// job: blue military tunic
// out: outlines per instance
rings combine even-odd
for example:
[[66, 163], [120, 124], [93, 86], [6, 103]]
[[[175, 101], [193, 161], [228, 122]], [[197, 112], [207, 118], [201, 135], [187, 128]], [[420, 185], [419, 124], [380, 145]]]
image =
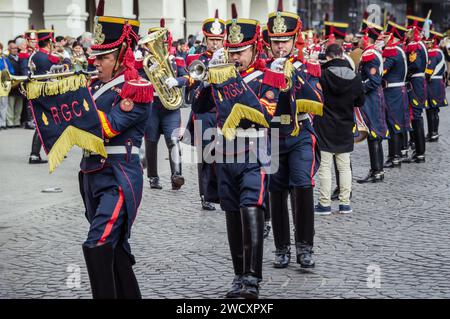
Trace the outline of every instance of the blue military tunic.
[[[152, 104], [146, 127], [145, 138], [151, 142], [158, 142], [161, 134], [163, 134], [166, 140], [169, 141], [173, 138], [177, 139], [179, 136], [179, 129], [181, 125], [181, 113], [180, 109], [170, 110], [164, 107], [159, 97], [155, 94], [154, 100]], [[172, 64], [172, 67], [175, 72], [180, 87], [185, 85], [187, 81], [187, 73], [184, 66], [184, 61], [180, 58], [175, 58]], [[147, 76], [142, 76], [147, 79]]]
[[[190, 134], [191, 140], [190, 139], [191, 145], [202, 145], [202, 151], [208, 143], [208, 139], [204, 139], [202, 138], [207, 130], [216, 127], [216, 111], [214, 106], [214, 102], [211, 95], [203, 95], [206, 97], [200, 102], [210, 105], [209, 111], [204, 113], [196, 113], [192, 111], [189, 116], [189, 120], [187, 124], [186, 128]], [[189, 55], [187, 58], [187, 65], [189, 66], [192, 61], [197, 60], [201, 61], [207, 67], [212, 57], [212, 52], [206, 51], [202, 53], [197, 55]], [[190, 94], [192, 94], [197, 90], [193, 90], [197, 87], [194, 85], [189, 85]], [[201, 124], [201, 130], [195, 131], [195, 121], [200, 121], [196, 123]]]
[[[244, 207], [257, 207], [265, 208], [265, 199], [268, 182], [264, 166], [269, 165], [267, 153], [268, 144], [266, 130], [260, 122], [269, 122], [277, 103], [279, 90], [264, 81], [265, 70], [256, 70], [252, 67], [239, 75], [236, 82], [227, 81], [221, 84], [214, 85], [216, 89], [210, 89], [206, 95], [213, 95], [214, 104], [201, 103], [201, 96], [195, 100], [192, 106], [193, 112], [197, 114], [208, 112], [215, 107], [218, 134], [214, 141], [216, 170], [218, 182], [218, 191], [221, 208], [225, 211], [238, 211]], [[259, 120], [241, 119], [237, 125], [234, 138], [227, 142], [222, 130], [228, 122], [249, 105], [256, 106], [252, 109]], [[203, 84], [197, 90], [201, 90], [204, 98], [206, 90], [202, 88]], [[239, 103], [235, 103], [235, 96], [241, 96]]]
[[279, 135], [279, 142], [278, 147], [272, 143], [271, 145], [272, 163], [273, 168], [276, 160], [278, 162], [277, 169], [270, 177], [270, 183], [269, 188], [271, 192], [277, 192], [290, 189], [292, 187], [311, 187], [315, 185], [314, 178], [320, 164], [320, 154], [317, 144], [317, 138], [314, 131], [309, 113], [312, 115], [321, 115], [323, 106], [323, 96], [319, 81], [319, 76], [314, 76], [308, 72], [306, 65], [290, 57], [289, 61], [294, 65], [294, 71], [291, 76], [292, 86], [287, 92], [280, 93], [274, 116], [270, 124], [272, 137], [278, 129]]
[[444, 53], [438, 48], [434, 48], [429, 50], [429, 63], [426, 72], [429, 78], [428, 87], [428, 102], [429, 108], [438, 108], [448, 106], [448, 102], [446, 97], [445, 86], [445, 75], [447, 71], [447, 65], [445, 59]]
[[408, 72], [407, 81], [409, 82], [408, 91], [410, 106], [412, 110], [413, 119], [418, 119], [422, 117], [422, 110], [428, 106], [427, 97], [427, 88], [425, 76], [425, 72], [428, 62], [428, 55], [427, 50], [422, 41], [417, 42], [410, 42], [405, 49], [408, 56]]
[[365, 101], [363, 106], [361, 109], [364, 120], [369, 130], [369, 138], [378, 139], [384, 139], [389, 137], [389, 133], [386, 122], [386, 106], [382, 87], [383, 59], [381, 53], [376, 50], [373, 45], [365, 49], [361, 57], [360, 66], [359, 65], [365, 96]]
[[41, 48], [33, 53], [30, 57], [30, 60], [31, 68], [35, 70], [32, 72], [36, 75], [40, 75], [48, 73], [52, 66], [57, 65], [61, 63], [61, 60], [57, 57], [51, 54], [46, 50]]
[[86, 216], [90, 223], [90, 229], [85, 244], [92, 247], [106, 243], [111, 243], [114, 247], [118, 244], [122, 244], [125, 250], [131, 254], [128, 242], [130, 230], [136, 216], [141, 200], [143, 183], [142, 168], [140, 163], [138, 151], [141, 145], [149, 112], [149, 105], [142, 103], [125, 103], [120, 96], [120, 91], [124, 83], [124, 75], [119, 75], [107, 83], [103, 83], [97, 80], [91, 84], [91, 92], [96, 102], [97, 107], [104, 134], [104, 141], [108, 157], [103, 159], [100, 155], [85, 153], [80, 165], [81, 170], [79, 176], [81, 193], [86, 209]]
[[410, 124], [409, 103], [406, 87], [407, 65], [406, 55], [400, 44], [386, 47], [383, 52], [384, 61], [383, 65], [384, 69], [383, 74], [383, 79], [385, 83], [384, 88], [384, 96], [387, 108], [387, 117], [390, 133], [395, 134], [402, 133], [410, 130], [411, 122]]

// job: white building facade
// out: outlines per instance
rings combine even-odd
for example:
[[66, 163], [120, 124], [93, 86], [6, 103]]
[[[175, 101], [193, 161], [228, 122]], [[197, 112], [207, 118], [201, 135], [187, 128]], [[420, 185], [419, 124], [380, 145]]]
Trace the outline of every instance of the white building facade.
[[[229, 18], [231, 14], [231, 2], [235, 3], [238, 9], [239, 17], [256, 19], [265, 24], [269, 12], [275, 11], [278, 0], [106, 0], [105, 15], [135, 18], [139, 19], [141, 23], [140, 34], [144, 35], [149, 27], [159, 25], [160, 19], [165, 17], [166, 25], [172, 32], [174, 39], [185, 38], [188, 34], [200, 35], [201, 23], [206, 18], [213, 17], [215, 10], [218, 9], [220, 18], [225, 19]], [[0, 41], [6, 46], [7, 41], [23, 33], [33, 25], [37, 29], [54, 27], [56, 35], [77, 37], [86, 31], [91, 31], [96, 7], [98, 0], [0, 0]], [[297, 0], [283, 0], [285, 11], [297, 12]]]

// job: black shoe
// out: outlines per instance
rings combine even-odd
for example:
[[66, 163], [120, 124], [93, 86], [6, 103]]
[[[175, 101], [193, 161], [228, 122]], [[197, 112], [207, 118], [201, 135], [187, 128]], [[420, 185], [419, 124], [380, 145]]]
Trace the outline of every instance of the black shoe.
[[242, 289], [240, 295], [242, 297], [246, 299], [258, 299], [259, 297], [259, 279], [256, 277], [251, 275], [247, 275], [243, 277], [242, 282]]
[[336, 187], [333, 192], [331, 196], [331, 200], [334, 201], [339, 199], [339, 195], [340, 191], [339, 187]]
[[211, 211], [212, 211], [216, 210], [215, 206], [211, 203], [206, 201], [202, 198], [201, 202], [202, 208], [202, 210]]
[[263, 236], [264, 240], [265, 239], [269, 236], [271, 228], [270, 223], [270, 219], [269, 221], [265, 221]]
[[242, 276], [240, 275], [235, 275], [231, 287], [227, 292], [225, 296], [225, 298], [239, 298], [241, 295], [242, 285]]
[[384, 163], [383, 167], [386, 168], [396, 168], [401, 166], [401, 159], [399, 158], [395, 158], [395, 157], [393, 158], [388, 158], [388, 160]]
[[184, 177], [180, 175], [174, 174], [171, 179], [172, 185], [172, 190], [178, 190], [180, 189], [183, 184], [184, 186], [185, 181]]
[[280, 249], [276, 249], [275, 254], [275, 259], [273, 263], [274, 268], [285, 268], [289, 265], [291, 256], [290, 247], [291, 246], [287, 246]]
[[418, 155], [418, 154], [414, 152], [412, 156], [409, 160], [410, 163], [414, 162], [415, 163], [425, 163], [425, 155], [421, 154], [423, 155]]
[[384, 180], [384, 173], [382, 172], [375, 172], [371, 170], [370, 170], [368, 174], [365, 178], [357, 180], [357, 183], [361, 184], [366, 183], [375, 183], [380, 182]]
[[33, 122], [26, 122], [24, 128], [27, 129], [34, 130], [35, 128], [35, 126]]
[[48, 162], [47, 160], [43, 160], [40, 156], [41, 155], [30, 155], [29, 160], [29, 164], [43, 164]]
[[313, 253], [312, 246], [305, 244], [298, 244], [297, 247], [297, 263], [301, 265], [302, 268], [312, 268], [316, 265], [313, 259]]
[[149, 178], [150, 188], [153, 189], [162, 189], [162, 187], [159, 181], [159, 177], [151, 177]]

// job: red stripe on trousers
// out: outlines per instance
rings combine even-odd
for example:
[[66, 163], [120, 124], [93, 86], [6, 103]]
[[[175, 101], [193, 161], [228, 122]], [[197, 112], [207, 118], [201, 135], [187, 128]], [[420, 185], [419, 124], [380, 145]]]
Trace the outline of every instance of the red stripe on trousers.
[[258, 201], [258, 206], [261, 206], [263, 201], [264, 190], [264, 186], [265, 172], [263, 171], [259, 172], [261, 173], [261, 182], [260, 193]]
[[314, 135], [315, 134], [310, 134], [311, 136], [312, 142], [312, 146], [313, 160], [310, 175], [311, 179], [311, 183], [314, 188], [315, 185], [314, 176], [315, 160], [316, 162], [315, 155], [315, 151], [316, 139]]
[[100, 239], [96, 245], [100, 245], [104, 243], [110, 234], [115, 223], [118, 217], [120, 211], [122, 207], [124, 201], [124, 197], [122, 189], [119, 186], [119, 197], [118, 202], [117, 202], [112, 215], [108, 222], [102, 235]]

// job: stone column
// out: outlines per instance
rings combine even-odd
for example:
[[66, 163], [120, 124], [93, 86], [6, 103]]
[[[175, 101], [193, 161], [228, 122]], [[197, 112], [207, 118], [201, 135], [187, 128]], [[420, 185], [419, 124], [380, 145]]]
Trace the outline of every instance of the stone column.
[[18, 35], [22, 34], [30, 27], [28, 20], [31, 14], [31, 10], [29, 10], [28, 5], [28, 0], [0, 0], [0, 30], [3, 30], [0, 33], [0, 42], [4, 45], [4, 49], [6, 49], [8, 40], [12, 39]]
[[88, 13], [86, 12], [85, 1], [83, 0], [45, 0], [44, 7], [44, 19], [45, 27], [50, 29], [53, 24], [55, 31], [55, 36], [68, 36], [77, 37], [86, 31], [86, 21], [88, 17]]

